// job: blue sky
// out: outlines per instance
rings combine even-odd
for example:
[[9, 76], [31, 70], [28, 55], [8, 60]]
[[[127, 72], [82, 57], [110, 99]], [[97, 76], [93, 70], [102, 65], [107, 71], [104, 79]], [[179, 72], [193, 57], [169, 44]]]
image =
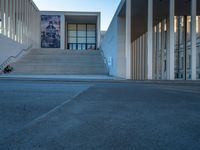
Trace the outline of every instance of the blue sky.
[[101, 30], [107, 30], [107, 29], [118, 6], [121, 0], [50, 0], [33, 0], [36, 4], [40, 10], [48, 10], [73, 11], [100, 11], [101, 13]]

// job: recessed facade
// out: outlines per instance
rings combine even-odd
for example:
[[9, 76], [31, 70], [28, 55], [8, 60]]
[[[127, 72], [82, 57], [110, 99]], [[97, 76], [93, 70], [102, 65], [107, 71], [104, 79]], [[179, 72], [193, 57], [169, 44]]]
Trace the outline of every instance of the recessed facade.
[[40, 14], [41, 36], [41, 48], [58, 48], [72, 50], [94, 50], [99, 49], [100, 39], [100, 13], [98, 12], [65, 12], [45, 11], [41, 11]]

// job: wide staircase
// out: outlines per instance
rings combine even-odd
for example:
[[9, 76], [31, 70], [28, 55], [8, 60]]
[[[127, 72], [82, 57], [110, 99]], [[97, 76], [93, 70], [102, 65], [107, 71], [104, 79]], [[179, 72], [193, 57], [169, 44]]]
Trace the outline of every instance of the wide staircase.
[[34, 49], [27, 55], [23, 57], [17, 62], [13, 64], [12, 65], [14, 69], [15, 70], [11, 73], [17, 75], [108, 75], [108, 72], [102, 56], [100, 51], [96, 50], [97, 51], [87, 50], [81, 51], [75, 50], [71, 50], [49, 49]]

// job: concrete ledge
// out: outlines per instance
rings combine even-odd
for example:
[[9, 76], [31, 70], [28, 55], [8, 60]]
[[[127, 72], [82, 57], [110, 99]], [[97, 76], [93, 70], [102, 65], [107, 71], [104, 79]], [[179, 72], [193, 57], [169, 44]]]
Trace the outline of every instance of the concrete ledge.
[[71, 81], [69, 82], [78, 81], [76, 82], [81, 81], [110, 81], [123, 80], [123, 79], [110, 76], [102, 75], [0, 75], [0, 80], [20, 80], [37, 81]]

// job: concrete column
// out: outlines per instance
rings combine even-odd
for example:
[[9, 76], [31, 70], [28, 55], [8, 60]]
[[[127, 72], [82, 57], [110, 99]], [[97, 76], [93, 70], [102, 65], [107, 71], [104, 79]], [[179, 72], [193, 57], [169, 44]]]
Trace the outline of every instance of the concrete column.
[[165, 26], [165, 20], [163, 19], [161, 23], [161, 71], [162, 69], [161, 74], [161, 79], [164, 79], [164, 56], [165, 42], [165, 28], [164, 30]]
[[134, 74], [135, 78], [134, 78], [136, 81], [137, 77], [137, 40], [135, 40], [134, 43], [135, 43], [135, 47], [134, 58]]
[[175, 0], [170, 0], [169, 5], [169, 21], [168, 26], [169, 24], [169, 31], [168, 29], [169, 34], [167, 35], [169, 35], [168, 44], [168, 59], [167, 57], [168, 61], [167, 76], [168, 80], [174, 80], [175, 78], [175, 74], [174, 76], [175, 70], [175, 42], [174, 28], [174, 24], [175, 8]]
[[28, 27], [28, 22], [27, 19], [28, 21], [27, 15], [28, 17], [28, 1], [26, 0], [25, 3], [25, 44], [28, 48], [28, 32], [27, 25]]
[[4, 21], [5, 23], [4, 18], [4, 10], [5, 12], [4, 5], [4, 0], [1, 0], [1, 33], [4, 34], [4, 30], [5, 26], [4, 28]]
[[197, 63], [196, 65], [197, 61], [196, 54], [197, 56], [196, 43], [197, 41], [196, 40], [197, 36], [196, 38], [196, 21], [197, 9], [197, 5], [196, 7], [197, 1], [195, 0], [191, 0], [191, 44], [192, 52], [191, 59], [192, 63], [191, 70], [192, 68], [191, 72], [192, 78], [190, 79], [195, 80], [196, 80], [196, 75], [197, 71], [196, 73], [197, 69], [196, 71]]
[[10, 28], [8, 29], [10, 29], [9, 33], [11, 34], [9, 35], [12, 40], [13, 38], [13, 7], [12, 2], [13, 4], [13, 0], [10, 0], [9, 11], [10, 9], [9, 13], [10, 11]]
[[142, 80], [146, 79], [145, 78], [145, 34], [143, 34], [142, 39], [142, 43], [143, 47], [142, 52]]
[[25, 38], [25, 34], [24, 29], [25, 31], [25, 27], [24, 24], [25, 26], [24, 21], [24, 12], [25, 14], [24, 10], [25, 6], [24, 4], [24, 0], [22, 0], [21, 5], [21, 10], [22, 20], [21, 18], [22, 22], [21, 20], [22, 24], [21, 22], [22, 29], [21, 33], [22, 31], [22, 44], [24, 44]]
[[100, 13], [97, 18], [97, 24], [96, 29], [97, 27], [97, 36], [96, 34], [97, 38], [97, 42], [96, 40], [97, 44], [97, 48], [100, 48], [100, 42], [101, 32], [100, 34], [101, 28], [101, 24], [100, 26], [101, 20], [100, 22], [101, 18]]
[[15, 29], [16, 25], [16, 21], [15, 23], [16, 17], [15, 13], [16, 15], [16, 1], [14, 0], [13, 3], [13, 40], [16, 40], [16, 36], [15, 38], [16, 32], [16, 27]]
[[61, 49], [65, 49], [65, 29], [66, 31], [65, 26], [65, 15], [63, 15], [65, 14], [61, 15]]
[[18, 43], [19, 39], [19, 24], [18, 20], [19, 14], [19, 3], [17, 2], [15, 2], [16, 8], [16, 23], [15, 21], [16, 25], [16, 32], [15, 30], [16, 34], [16, 40]]
[[142, 51], [143, 47], [142, 42], [142, 36], [140, 36], [139, 39], [140, 44], [139, 55], [139, 80], [142, 80]]
[[8, 35], [8, 0], [6, 0], [5, 3], [5, 32], [4, 32], [7, 37]]
[[126, 79], [131, 79], [132, 75], [131, 76], [132, 72], [132, 68], [131, 66], [132, 64], [131, 61], [132, 63], [131, 58], [132, 60], [131, 54], [132, 56], [131, 51], [131, 0], [126, 0]]
[[17, 42], [21, 43], [21, 38], [22, 40], [21, 33], [21, 0], [18, 0], [18, 34], [19, 40], [18, 38], [19, 41]]
[[147, 66], [148, 64], [147, 70], [148, 68], [147, 74], [147, 78], [148, 80], [152, 80], [153, 78], [153, 63], [152, 65], [153, 57], [152, 59], [153, 55], [153, 0], [148, 0], [148, 31], [147, 35], [148, 33], [147, 37], [148, 35], [147, 44]]

